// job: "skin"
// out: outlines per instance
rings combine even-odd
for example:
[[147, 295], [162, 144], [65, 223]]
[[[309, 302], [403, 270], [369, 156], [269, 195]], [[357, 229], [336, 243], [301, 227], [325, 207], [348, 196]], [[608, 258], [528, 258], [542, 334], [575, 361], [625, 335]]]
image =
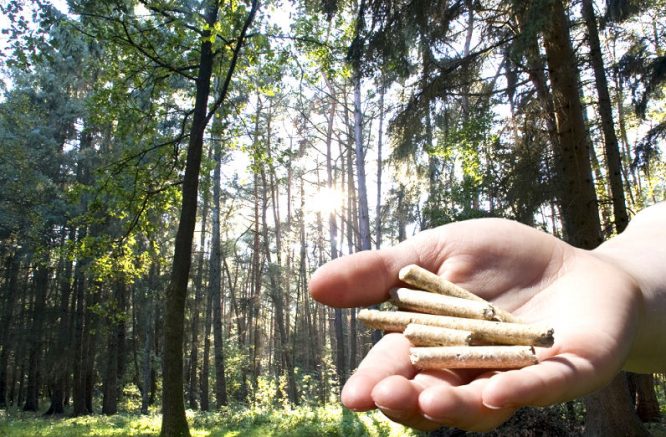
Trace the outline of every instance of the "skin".
[[417, 429], [432, 430], [444, 425], [472, 431], [489, 431], [500, 425], [522, 406], [545, 406], [573, 399], [605, 386], [621, 369], [644, 373], [665, 371], [663, 352], [666, 344], [666, 203], [660, 203], [637, 214], [625, 232], [591, 251], [577, 249], [554, 237], [516, 222], [500, 219], [483, 219], [460, 222], [425, 231], [393, 247], [375, 251], [362, 252], [331, 261], [316, 271], [310, 282], [310, 292], [316, 300], [333, 307], [362, 307], [386, 301], [391, 288], [402, 285], [398, 279], [399, 268], [414, 263], [428, 269], [515, 314], [527, 322], [545, 323], [555, 329], [555, 345], [550, 348], [536, 348], [540, 363], [522, 369], [499, 372], [483, 370], [417, 372], [410, 363], [408, 352], [412, 344], [401, 334], [387, 334], [373, 347], [343, 388], [342, 403], [351, 410], [362, 411], [378, 408], [392, 420]]

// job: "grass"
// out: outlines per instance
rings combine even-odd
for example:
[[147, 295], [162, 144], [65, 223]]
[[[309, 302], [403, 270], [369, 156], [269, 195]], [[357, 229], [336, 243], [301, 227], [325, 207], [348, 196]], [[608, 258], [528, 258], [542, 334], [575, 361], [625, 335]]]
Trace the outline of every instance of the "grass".
[[[353, 436], [386, 437], [412, 436], [417, 437], [418, 433], [388, 421], [379, 413], [375, 412], [356, 414], [335, 405], [323, 407], [301, 407], [293, 409], [279, 409], [262, 411], [246, 409], [230, 408], [222, 412], [206, 413], [187, 411], [192, 437], [234, 437], [239, 436], [258, 437], [262, 436], [289, 437], [324, 436]], [[23, 437], [45, 437], [49, 436], [68, 437], [92, 436], [107, 437], [134, 436], [146, 437], [159, 435], [161, 415], [157, 414], [145, 415], [120, 414], [112, 416], [95, 415], [75, 418], [64, 417], [58, 418], [48, 418], [37, 414], [14, 411], [0, 411], [0, 436]]]
[[[422, 434], [391, 422], [379, 412], [353, 413], [336, 404], [319, 407], [273, 408], [265, 405], [261, 407], [249, 408], [239, 406], [227, 408], [219, 412], [197, 412], [188, 410], [187, 414], [192, 437], [262, 437], [266, 436], [283, 437], [338, 436], [361, 437], [416, 437]], [[161, 415], [155, 411], [148, 415], [123, 413], [112, 416], [95, 415], [80, 417], [45, 417], [38, 413], [27, 413], [13, 409], [6, 411], [0, 409], [0, 437], [77, 437], [84, 436], [115, 437], [126, 436], [149, 437], [158, 436], [161, 423]], [[657, 437], [666, 437], [666, 419], [659, 423], [646, 424], [651, 434]], [[659, 385], [657, 392], [664, 418], [666, 416], [666, 392], [664, 385]], [[136, 411], [137, 406], [133, 404], [123, 405], [126, 411]]]

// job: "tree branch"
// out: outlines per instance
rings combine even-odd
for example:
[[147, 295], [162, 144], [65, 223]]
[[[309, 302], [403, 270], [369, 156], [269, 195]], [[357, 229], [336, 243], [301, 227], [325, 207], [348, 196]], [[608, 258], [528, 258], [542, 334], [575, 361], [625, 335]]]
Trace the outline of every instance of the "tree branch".
[[249, 28], [255, 16], [259, 6], [259, 0], [252, 0], [252, 4], [251, 9], [244, 23], [233, 52], [233, 54], [220, 94], [214, 102], [205, 119], [205, 124], [207, 124], [222, 104], [226, 98], [234, 71]]

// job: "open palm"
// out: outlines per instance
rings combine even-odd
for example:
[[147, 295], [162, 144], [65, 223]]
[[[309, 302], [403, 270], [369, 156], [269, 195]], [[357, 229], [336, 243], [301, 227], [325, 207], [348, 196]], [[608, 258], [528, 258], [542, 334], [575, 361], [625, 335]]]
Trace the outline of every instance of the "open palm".
[[397, 273], [402, 266], [414, 263], [436, 273], [511, 312], [527, 322], [542, 322], [555, 328], [555, 345], [550, 348], [537, 348], [540, 364], [517, 370], [494, 372], [479, 370], [416, 371], [409, 360], [410, 342], [400, 334], [389, 334], [373, 347], [342, 391], [342, 401], [348, 408], [359, 411], [379, 408], [391, 419], [412, 427], [427, 430], [446, 425], [476, 431], [490, 430], [507, 420], [517, 408], [528, 405], [548, 405], [571, 399], [604, 386], [621, 368], [628, 354], [636, 328], [637, 315], [641, 305], [641, 296], [632, 278], [610, 261], [595, 253], [577, 249], [545, 233], [511, 221], [498, 219], [481, 219], [451, 224], [426, 231], [392, 248], [355, 254], [332, 261], [318, 270], [309, 284], [314, 298], [328, 305], [339, 307], [367, 306], [387, 300], [389, 289], [401, 285]]

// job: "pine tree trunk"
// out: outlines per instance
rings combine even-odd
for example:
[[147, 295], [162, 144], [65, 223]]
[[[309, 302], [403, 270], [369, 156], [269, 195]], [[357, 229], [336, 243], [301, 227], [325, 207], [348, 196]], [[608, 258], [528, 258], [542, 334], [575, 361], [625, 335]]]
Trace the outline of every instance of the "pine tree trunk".
[[[587, 137], [579, 94], [579, 85], [576, 59], [571, 43], [568, 19], [561, 0], [553, 0], [548, 15], [550, 19], [544, 30], [544, 44], [548, 62], [558, 137], [558, 147], [555, 151], [559, 199], [561, 204], [566, 240], [575, 246], [587, 249], [595, 248], [601, 241], [601, 232], [597, 200], [593, 182], [590, 160], [589, 141]], [[645, 431], [633, 411], [628, 394], [625, 375], [621, 374], [617, 376], [609, 386], [586, 398], [585, 402], [587, 408], [586, 433], [590, 435], [643, 435]]]
[[370, 250], [372, 246], [370, 232], [368, 201], [365, 167], [365, 158], [362, 131], [361, 88], [361, 82], [360, 71], [355, 75], [354, 82], [354, 124], [355, 154], [357, 179], [359, 237], [361, 250]]
[[[358, 196], [358, 219], [360, 250], [371, 250], [372, 246], [370, 228], [369, 210], [365, 166], [365, 157], [363, 137], [363, 116], [361, 104], [362, 73], [361, 66], [365, 44], [363, 34], [365, 27], [364, 17], [366, 5], [365, 0], [361, 0], [358, 9], [356, 20], [355, 37], [350, 50], [352, 72], [354, 120], [354, 146], [356, 165]], [[372, 337], [373, 345], [382, 338], [381, 330], [372, 330]], [[350, 332], [349, 336], [356, 336], [357, 332]]]
[[213, 296], [208, 292], [207, 294], [204, 321], [204, 343], [202, 361], [202, 367], [200, 379], [200, 407], [202, 411], [210, 411], [209, 386], [210, 364], [210, 355], [211, 343], [210, 338], [212, 319]]
[[[269, 278], [271, 285], [271, 295], [275, 309], [274, 315], [279, 339], [280, 350], [278, 355], [281, 359], [287, 374], [287, 394], [290, 403], [297, 406], [300, 402], [296, 381], [293, 359], [293, 352], [289, 348], [290, 343], [288, 338], [287, 321], [284, 297], [285, 293], [282, 284], [282, 273], [283, 269], [282, 256], [282, 242], [281, 219], [279, 212], [278, 197], [276, 182], [275, 169], [272, 163], [271, 136], [272, 104], [268, 110], [267, 123], [266, 153], [269, 170], [270, 183], [268, 187], [265, 169], [263, 164], [260, 169], [263, 189], [263, 226], [264, 248], [267, 262], [269, 266]], [[276, 263], [271, 262], [272, 257], [269, 243], [268, 226], [266, 215], [269, 200], [267, 196], [269, 189], [271, 194], [270, 200], [272, 204], [276, 253]]]
[[[203, 202], [201, 214], [201, 230], [199, 246], [200, 250], [198, 255], [197, 270], [194, 286], [195, 288], [195, 298], [192, 307], [191, 340], [188, 398], [189, 409], [195, 409], [198, 407], [197, 402], [197, 394], [200, 388], [197, 383], [198, 368], [199, 358], [198, 360], [199, 346], [200, 314], [201, 304], [204, 297], [203, 281], [205, 245], [206, 237], [209, 196], [209, 190], [203, 190], [202, 196]], [[212, 149], [209, 150], [209, 159], [211, 158]]]
[[589, 142], [587, 137], [579, 95], [578, 73], [576, 67], [576, 59], [571, 44], [568, 20], [561, 0], [552, 0], [551, 19], [544, 32], [544, 41], [552, 89], [553, 107], [555, 115], [558, 138], [558, 148], [555, 152], [557, 172], [558, 191], [560, 198], [567, 241], [578, 247], [590, 249], [596, 247], [601, 241], [600, 224], [597, 200], [592, 175], [589, 153]]
[[30, 345], [28, 359], [27, 389], [25, 403], [23, 407], [23, 411], [38, 411], [39, 407], [40, 372], [41, 356], [43, 345], [42, 341], [48, 283], [48, 260], [44, 261], [35, 266], [34, 281], [34, 290], [35, 296], [34, 307], [32, 313], [32, 325], [30, 331]]
[[215, 383], [216, 404], [218, 409], [228, 404], [226, 389], [224, 354], [224, 340], [222, 330], [221, 295], [221, 261], [220, 216], [221, 150], [221, 146], [217, 140], [214, 145], [214, 152], [213, 157], [215, 164], [212, 182], [213, 194], [211, 250], [209, 272], [209, 285], [212, 307], [216, 385]]
[[[260, 369], [259, 354], [259, 326], [260, 302], [262, 291], [262, 283], [263, 261], [265, 256], [262, 252], [261, 248], [261, 216], [260, 211], [262, 199], [259, 192], [260, 188], [260, 181], [258, 172], [254, 171], [254, 178], [253, 193], [254, 207], [253, 238], [252, 257], [251, 294], [247, 305], [248, 323], [247, 346], [250, 351], [251, 367], [250, 371], [251, 385], [253, 388], [257, 388], [257, 380]], [[259, 122], [261, 111], [261, 101], [259, 99], [255, 122], [254, 133], [254, 139], [258, 142], [259, 130]], [[254, 166], [260, 165], [255, 161]]]
[[[73, 265], [72, 261], [68, 259], [63, 259], [64, 267], [59, 277], [60, 297], [58, 331], [55, 347], [51, 353], [53, 364], [53, 380], [51, 388], [51, 404], [46, 414], [60, 415], [64, 413], [64, 407], [66, 387], [69, 374], [69, 356], [66, 352], [70, 329], [70, 316], [69, 311], [72, 292], [72, 281]], [[69, 240], [74, 241], [76, 234], [76, 229], [72, 228], [69, 232]], [[63, 234], [61, 249], [65, 244], [66, 240]]]
[[385, 100], [386, 86], [382, 83], [380, 87], [379, 114], [378, 140], [377, 147], [377, 187], [375, 213], [376, 213], [375, 222], [375, 233], [376, 237], [375, 248], [380, 250], [382, 242], [382, 216], [381, 212], [382, 200], [382, 183], [383, 161], [382, 153], [383, 151], [383, 136], [385, 112]]
[[659, 422], [661, 415], [659, 401], [655, 389], [655, 380], [653, 374], [645, 374], [627, 373], [629, 381], [630, 390], [634, 395], [634, 399], [636, 407], [636, 413], [642, 422]]
[[[78, 259], [74, 269], [74, 298], [76, 302], [75, 306], [72, 357], [71, 356], [73, 378], [72, 382], [73, 386], [73, 415], [78, 416], [92, 413], [92, 409], [88, 402], [89, 386], [88, 363], [92, 358], [89, 354], [89, 340], [92, 323], [92, 316], [89, 309], [92, 305], [90, 292], [88, 285], [87, 270], [91, 260], [88, 256], [82, 259]], [[77, 182], [83, 185], [88, 185], [92, 184], [91, 167], [88, 156], [89, 150], [93, 148], [93, 133], [87, 126], [80, 132], [79, 155], [76, 178]], [[90, 230], [85, 226], [78, 228], [77, 243], [81, 244], [88, 236], [95, 236], [92, 229]], [[87, 210], [89, 202], [88, 198], [84, 196], [80, 206], [82, 210]]]
[[116, 331], [115, 327], [112, 322], [108, 328], [106, 350], [106, 368], [103, 385], [103, 396], [102, 413], [106, 415], [112, 415], [117, 413], [118, 371], [118, 366], [117, 366], [119, 355]]
[[629, 436], [646, 436], [650, 435], [639, 420], [632, 406], [625, 373], [621, 371], [608, 386], [584, 398], [586, 410], [585, 431], [586, 436], [620, 437]]
[[582, 13], [587, 29], [591, 63], [594, 71], [596, 89], [598, 97], [598, 106], [604, 138], [606, 161], [614, 214], [615, 228], [618, 233], [622, 232], [628, 224], [628, 220], [622, 175], [622, 165], [618, 142], [614, 127], [611, 102], [608, 89], [608, 82], [606, 76], [599, 38], [597, 23], [592, 0], [582, 0]]
[[12, 325], [13, 312], [16, 304], [19, 266], [19, 258], [17, 253], [13, 253], [6, 258], [5, 269], [6, 275], [4, 285], [5, 292], [3, 294], [4, 298], [3, 303], [4, 307], [0, 321], [0, 408], [5, 408], [8, 404], [7, 400], [8, 396], [7, 389], [9, 357], [11, 337], [10, 334], [10, 329]]
[[[73, 354], [72, 360], [73, 364], [73, 393], [73, 416], [85, 415], [91, 412], [87, 410], [85, 401], [86, 393], [85, 386], [84, 357], [84, 341], [86, 334], [85, 332], [87, 324], [85, 319], [86, 311], [86, 289], [87, 283], [83, 269], [82, 262], [80, 261], [76, 264], [74, 276], [75, 280], [74, 285], [76, 306], [75, 311], [74, 323]], [[79, 230], [79, 239], [84, 238], [87, 233], [85, 229]]]
[[[335, 349], [336, 371], [338, 377], [338, 381], [341, 387], [345, 383], [347, 374], [346, 367], [343, 314], [343, 310], [335, 307], [334, 315]], [[332, 155], [333, 128], [336, 114], [337, 100], [335, 95], [335, 91], [328, 78], [326, 80], [331, 98], [327, 122], [326, 141], [326, 162], [327, 188], [331, 191], [335, 189], [333, 172]], [[337, 245], [338, 231], [336, 216], [336, 211], [333, 207], [328, 215], [330, 251], [330, 258], [335, 260], [338, 256], [338, 249]]]
[[[95, 373], [96, 353], [99, 335], [99, 317], [93, 310], [100, 300], [100, 292], [97, 290], [101, 284], [97, 283], [89, 290], [90, 294], [90, 308], [86, 308], [86, 323], [87, 327], [85, 332], [84, 341], [83, 370], [84, 400], [86, 411], [90, 414], [94, 413], [93, 404], [93, 398], [95, 386], [96, 371]], [[99, 235], [94, 230], [90, 233], [94, 235]]]
[[107, 353], [106, 369], [103, 390], [103, 397], [102, 414], [111, 415], [118, 413], [118, 401], [122, 392], [122, 383], [125, 365], [125, 332], [126, 328], [124, 318], [116, 317], [125, 313], [127, 305], [127, 291], [126, 286], [121, 279], [115, 284], [113, 300], [116, 313], [112, 313], [108, 325], [107, 344], [106, 355]]
[[148, 414], [149, 406], [151, 402], [151, 391], [153, 368], [152, 362], [154, 335], [155, 315], [155, 303], [151, 291], [157, 290], [158, 284], [158, 267], [155, 261], [152, 261], [148, 275], [148, 290], [144, 294], [144, 298], [142, 302], [146, 309], [142, 314], [143, 322], [144, 343], [143, 348], [142, 379], [141, 414]]

